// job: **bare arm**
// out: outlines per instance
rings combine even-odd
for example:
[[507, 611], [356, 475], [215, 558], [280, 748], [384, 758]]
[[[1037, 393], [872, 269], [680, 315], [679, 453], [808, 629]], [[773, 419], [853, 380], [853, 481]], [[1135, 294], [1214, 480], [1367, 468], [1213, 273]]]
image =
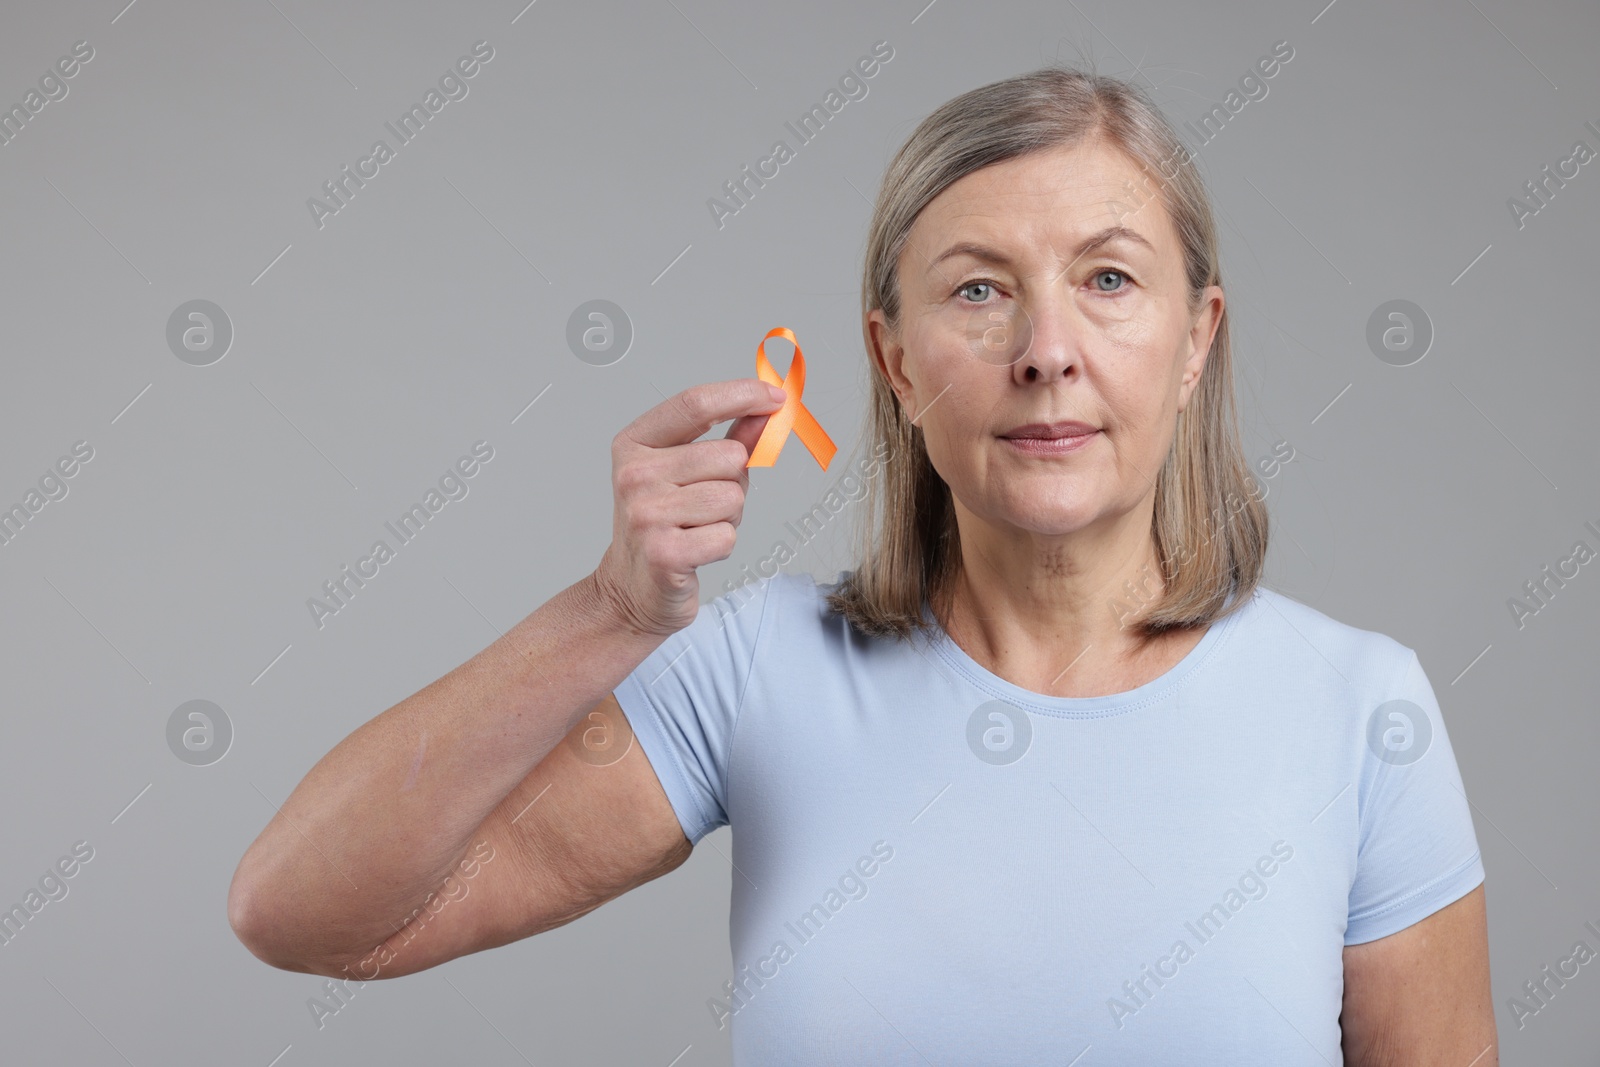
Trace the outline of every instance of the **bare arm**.
[[1480, 885], [1463, 897], [1413, 925], [1391, 935], [1343, 949], [1345, 984], [1341, 1023], [1346, 1063], [1353, 1067], [1493, 1067], [1499, 1065], [1497, 1034], [1491, 995], [1484, 886]]
[[472, 659], [355, 730], [311, 769], [241, 860], [229, 895], [229, 919], [251, 950], [269, 963], [299, 971], [319, 962], [347, 960], [395, 934], [394, 922], [412, 912], [465, 859], [485, 821], [588, 709], [600, 702], [662, 639], [611, 624], [592, 575], [562, 591]]
[[[612, 697], [593, 708], [484, 821], [458, 869], [408, 914], [390, 917], [395, 932], [346, 961], [314, 961], [289, 968], [358, 981], [405, 976], [460, 956], [510, 943], [571, 922], [628, 890], [673, 870], [693, 851], [649, 761], [631, 735], [625, 716]], [[622, 757], [585, 748], [596, 733], [617, 742]]]
[[[587, 713], [616, 707], [609, 694], [660, 642], [692, 621], [699, 607], [695, 567], [730, 555], [749, 477], [742, 464], [778, 399], [757, 379], [741, 379], [687, 389], [640, 416], [613, 440], [614, 537], [595, 573], [563, 590], [475, 657], [355, 730], [312, 768], [245, 854], [236, 870], [228, 900], [229, 923], [259, 958], [285, 969], [324, 973], [363, 957], [449, 888], [486, 849], [506, 848], [507, 861], [473, 876], [477, 902], [434, 906], [457, 914], [435, 934], [472, 918], [455, 943], [434, 945], [438, 961], [479, 946], [480, 933], [535, 932], [580, 900], [593, 906], [675, 855], [683, 836], [675, 822], [663, 826], [653, 776], [643, 754], [635, 751], [586, 786], [620, 807], [605, 829], [582, 822], [567, 798], [512, 822], [540, 773], [576, 779], [578, 769], [548, 756]], [[722, 440], [697, 441], [712, 425], [737, 419]], [[504, 909], [493, 916], [473, 914], [492, 905]]]

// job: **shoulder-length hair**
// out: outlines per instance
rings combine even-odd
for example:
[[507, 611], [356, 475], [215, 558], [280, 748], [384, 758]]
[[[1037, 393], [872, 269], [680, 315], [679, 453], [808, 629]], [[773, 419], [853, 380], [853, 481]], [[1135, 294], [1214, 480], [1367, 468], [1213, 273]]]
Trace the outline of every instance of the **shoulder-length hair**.
[[[870, 226], [862, 282], [863, 335], [869, 354], [873, 343], [866, 316], [879, 307], [896, 330], [901, 310], [897, 265], [913, 224], [926, 205], [953, 182], [981, 168], [1037, 151], [1102, 138], [1132, 159], [1175, 225], [1183, 250], [1189, 307], [1197, 312], [1204, 288], [1221, 283], [1216, 231], [1209, 199], [1191, 156], [1152, 101], [1130, 81], [1053, 66], [982, 86], [948, 101], [926, 118], [895, 155], [883, 178]], [[1178, 419], [1174, 441], [1156, 480], [1152, 530], [1162, 589], [1108, 590], [1107, 605], [1121, 617], [1149, 607], [1132, 625], [1143, 643], [1166, 631], [1206, 625], [1243, 606], [1261, 578], [1269, 521], [1241, 447], [1235, 409], [1228, 319], [1225, 306], [1199, 381]], [[828, 597], [829, 606], [866, 635], [905, 637], [931, 627], [922, 610], [926, 603], [945, 617], [960, 565], [960, 545], [950, 491], [929, 460], [921, 428], [912, 424], [875, 360], [868, 358], [871, 392], [864, 436], [884, 458], [880, 476], [868, 480], [867, 501], [859, 513], [857, 565]]]

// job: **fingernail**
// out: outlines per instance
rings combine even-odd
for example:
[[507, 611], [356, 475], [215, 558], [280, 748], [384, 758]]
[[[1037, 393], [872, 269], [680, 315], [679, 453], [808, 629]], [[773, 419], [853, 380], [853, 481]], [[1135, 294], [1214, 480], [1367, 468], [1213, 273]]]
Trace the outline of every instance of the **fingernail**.
[[779, 402], [784, 402], [787, 398], [786, 392], [779, 387], [768, 383], [768, 390], [774, 401]]

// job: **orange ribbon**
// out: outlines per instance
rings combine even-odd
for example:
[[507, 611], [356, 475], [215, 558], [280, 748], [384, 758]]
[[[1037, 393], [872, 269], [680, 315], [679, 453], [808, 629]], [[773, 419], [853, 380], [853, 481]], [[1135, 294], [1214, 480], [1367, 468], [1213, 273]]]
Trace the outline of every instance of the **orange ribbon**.
[[[746, 466], [772, 466], [791, 432], [796, 433], [824, 471], [838, 449], [802, 401], [805, 382], [805, 365], [801, 349], [794, 333], [786, 327], [775, 327], [764, 337], [757, 350], [757, 374], [764, 381], [783, 389], [787, 395], [783, 406], [769, 417]], [[794, 354], [786, 376], [781, 379], [764, 353], [765, 340], [779, 335], [795, 345]]]

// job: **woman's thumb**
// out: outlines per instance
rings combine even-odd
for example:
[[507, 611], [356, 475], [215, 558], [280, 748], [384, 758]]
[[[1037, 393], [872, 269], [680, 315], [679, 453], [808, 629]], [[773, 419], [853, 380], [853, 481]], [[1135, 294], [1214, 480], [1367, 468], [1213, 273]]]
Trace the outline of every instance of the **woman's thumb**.
[[747, 453], [752, 452], [771, 415], [767, 414], [741, 416], [735, 419], [723, 437], [737, 440], [745, 446]]

